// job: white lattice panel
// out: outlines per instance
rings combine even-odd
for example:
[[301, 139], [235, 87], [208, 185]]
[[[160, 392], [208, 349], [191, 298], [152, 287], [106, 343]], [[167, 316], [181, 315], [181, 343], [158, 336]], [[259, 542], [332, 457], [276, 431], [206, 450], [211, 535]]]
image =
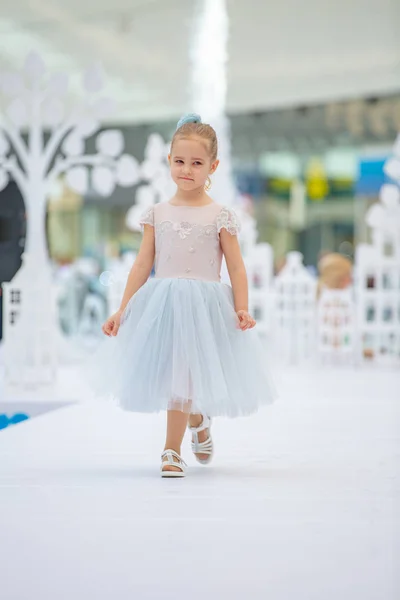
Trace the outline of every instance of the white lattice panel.
[[317, 312], [318, 320], [317, 328], [318, 330], [318, 343], [317, 345], [318, 357], [321, 363], [344, 364], [354, 364], [357, 346], [355, 308], [351, 289], [341, 290], [336, 290], [324, 289], [318, 302]]
[[[35, 282], [27, 282], [16, 276], [12, 282], [3, 284], [4, 311], [3, 330], [5, 345], [4, 357], [5, 377], [5, 387], [6, 395], [12, 395], [15, 390], [21, 395], [39, 390], [44, 391], [51, 391], [55, 385], [57, 361], [56, 339], [54, 332], [56, 325], [56, 287], [40, 278]], [[39, 304], [35, 299], [41, 294], [44, 285], [48, 291]]]
[[273, 327], [274, 333], [274, 352], [282, 361], [292, 363], [300, 363], [313, 358], [315, 351], [316, 305], [316, 281], [304, 267], [302, 262], [303, 256], [297, 252], [290, 252], [287, 257], [287, 263], [279, 275], [274, 280], [274, 292], [275, 296], [274, 303]]
[[357, 248], [356, 259], [357, 266], [356, 273], [356, 298], [357, 320], [360, 337], [360, 360], [372, 360], [377, 363], [400, 362], [400, 260], [395, 256], [390, 257], [383, 254], [379, 248], [364, 245]]
[[257, 321], [257, 331], [264, 335], [270, 333], [271, 327], [272, 292], [273, 260], [273, 252], [272, 247], [268, 244], [264, 243], [255, 245], [250, 249], [245, 260], [249, 287], [249, 311]]
[[358, 326], [361, 338], [360, 360], [372, 360], [376, 363], [389, 363], [400, 364], [400, 189], [400, 135], [394, 145], [393, 154], [385, 163], [385, 172], [396, 183], [383, 185], [380, 192], [380, 201], [374, 204], [367, 213], [366, 219], [371, 231], [372, 245], [359, 245], [356, 254], [356, 297]]

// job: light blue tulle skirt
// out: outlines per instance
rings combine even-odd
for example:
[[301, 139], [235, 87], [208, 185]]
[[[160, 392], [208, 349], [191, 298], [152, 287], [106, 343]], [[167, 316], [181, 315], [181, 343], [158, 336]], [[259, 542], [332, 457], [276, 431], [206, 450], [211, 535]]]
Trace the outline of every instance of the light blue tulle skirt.
[[267, 373], [266, 351], [259, 339], [256, 328], [242, 332], [237, 325], [237, 318], [234, 310], [232, 288], [222, 283], [190, 279], [170, 279], [152, 278], [132, 297], [121, 319], [121, 326], [116, 337], [106, 338], [95, 356], [88, 374], [97, 395], [110, 397], [124, 410], [147, 413], [170, 409], [202, 413], [211, 417], [248, 415], [273, 400], [274, 390], [270, 377]]

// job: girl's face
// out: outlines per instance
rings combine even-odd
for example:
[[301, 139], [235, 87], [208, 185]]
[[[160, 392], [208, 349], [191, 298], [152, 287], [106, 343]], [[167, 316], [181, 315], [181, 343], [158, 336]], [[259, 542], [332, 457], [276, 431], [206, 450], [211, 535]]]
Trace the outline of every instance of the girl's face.
[[219, 162], [218, 160], [212, 162], [208, 150], [208, 144], [207, 140], [200, 140], [193, 137], [188, 139], [178, 139], [174, 142], [169, 159], [172, 179], [181, 191], [192, 191], [199, 188], [204, 188], [208, 176], [215, 172]]

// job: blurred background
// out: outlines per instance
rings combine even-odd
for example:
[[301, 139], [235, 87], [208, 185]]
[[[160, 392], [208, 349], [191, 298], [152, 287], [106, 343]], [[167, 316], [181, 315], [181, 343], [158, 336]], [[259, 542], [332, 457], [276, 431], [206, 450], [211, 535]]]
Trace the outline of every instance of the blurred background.
[[[380, 202], [381, 187], [394, 181], [383, 168], [393, 153], [393, 145], [400, 127], [400, 82], [399, 3], [394, 0], [380, 0], [320, 3], [315, 0], [268, 3], [255, 0], [228, 0], [223, 3], [224, 17], [214, 15], [205, 54], [209, 70], [224, 63], [213, 84], [222, 86], [224, 116], [229, 118], [228, 144], [231, 177], [238, 197], [232, 202], [250, 223], [244, 241], [251, 287], [251, 305], [260, 323], [260, 331], [272, 340], [276, 323], [284, 330], [297, 328], [296, 340], [289, 336], [281, 357], [297, 364], [305, 357], [317, 361], [328, 350], [335, 359], [343, 353], [351, 364], [389, 354], [396, 364], [399, 357], [399, 280], [396, 231], [390, 238], [389, 276], [380, 262], [376, 271], [366, 272], [368, 260], [360, 257], [358, 274], [354, 267], [358, 247], [373, 243], [373, 231], [367, 222], [370, 209]], [[51, 261], [52, 287], [56, 297], [56, 319], [62, 336], [77, 343], [61, 353], [61, 363], [70, 361], [99, 338], [101, 322], [118, 304], [128, 270], [140, 245], [141, 233], [135, 225], [134, 207], [167, 198], [165, 155], [179, 116], [194, 109], [196, 60], [195, 33], [207, 3], [200, 0], [129, 0], [72, 2], [15, 0], [0, 7], [0, 70], [2, 86], [2, 123], [11, 122], [32, 151], [32, 111], [22, 115], [18, 104], [23, 96], [15, 72], [31, 78], [32, 90], [47, 68], [48, 76], [62, 72], [69, 82], [62, 115], [52, 104], [41, 126], [40, 139], [49, 140], [59, 124], [100, 87], [94, 82], [82, 85], [83, 75], [92, 66], [102, 71], [103, 92], [114, 101], [114, 110], [87, 129], [81, 151], [91, 154], [108, 146], [108, 137], [98, 137], [109, 130], [121, 132], [110, 155], [118, 153], [121, 138], [135, 176], [121, 175], [117, 187], [99, 171], [84, 185], [81, 173], [58, 172], [46, 189], [45, 216], [46, 247]], [[0, 200], [0, 281], [4, 284], [0, 336], [5, 337], [5, 324], [9, 322], [9, 339], [13, 338], [17, 288], [7, 287], [20, 268], [30, 219], [17, 177], [3, 175], [15, 149], [12, 136], [4, 136]], [[344, 308], [339, 316], [318, 315], [321, 289], [351, 290], [349, 294], [333, 301]], [[321, 258], [333, 253], [339, 262], [327, 275], [321, 272]], [[334, 321], [348, 328], [337, 335], [318, 328], [318, 318], [334, 328]], [[364, 291], [376, 292], [384, 306], [366, 303]], [[72, 138], [63, 149], [67, 161], [76, 154]], [[40, 63], [27, 59], [33, 51]]]

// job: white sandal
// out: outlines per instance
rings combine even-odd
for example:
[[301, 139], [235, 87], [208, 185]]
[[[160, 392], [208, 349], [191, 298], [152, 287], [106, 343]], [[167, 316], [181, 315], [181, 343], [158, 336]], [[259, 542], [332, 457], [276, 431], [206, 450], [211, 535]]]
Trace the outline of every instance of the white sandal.
[[[161, 466], [161, 476], [171, 478], [180, 478], [185, 477], [186, 473], [186, 468], [187, 466], [183, 459], [173, 450], [167, 449], [162, 453], [161, 457], [162, 461]], [[181, 469], [180, 471], [170, 470], [164, 470], [164, 466], [170, 466]]]
[[[213, 455], [214, 450], [213, 443], [210, 431], [211, 425], [211, 420], [209, 417], [202, 415], [203, 419], [202, 423], [197, 427], [191, 427], [189, 424], [189, 430], [193, 433], [193, 438], [191, 444], [192, 450], [195, 455], [197, 461], [202, 464], [207, 464], [211, 462]], [[209, 437], [203, 442], [199, 442], [198, 433], [207, 429], [209, 430]], [[204, 454], [209, 456], [205, 459], [200, 459], [196, 454]]]

